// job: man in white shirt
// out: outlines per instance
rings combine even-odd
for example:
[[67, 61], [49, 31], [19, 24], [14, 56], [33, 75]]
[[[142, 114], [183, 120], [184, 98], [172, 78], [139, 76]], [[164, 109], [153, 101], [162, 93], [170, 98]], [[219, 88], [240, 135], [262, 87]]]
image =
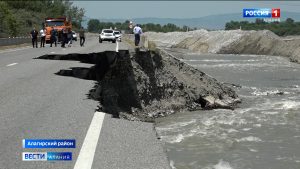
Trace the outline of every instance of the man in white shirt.
[[41, 39], [40, 47], [44, 47], [45, 45], [45, 41], [46, 31], [43, 27], [40, 31]]
[[133, 32], [135, 36], [135, 46], [139, 46], [140, 39], [140, 35], [143, 33], [141, 28], [139, 24], [138, 24], [134, 27]]

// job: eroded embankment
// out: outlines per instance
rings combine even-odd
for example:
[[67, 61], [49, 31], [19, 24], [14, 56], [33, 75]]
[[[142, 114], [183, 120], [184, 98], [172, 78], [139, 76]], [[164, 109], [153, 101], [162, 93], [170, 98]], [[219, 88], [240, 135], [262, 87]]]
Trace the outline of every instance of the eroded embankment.
[[159, 46], [171, 47], [187, 49], [191, 50], [195, 52], [204, 53], [234, 54], [245, 54], [268, 55], [285, 56], [290, 58], [290, 60], [296, 62], [300, 63], [300, 40], [295, 39], [291, 38], [287, 39], [280, 37], [276, 35], [272, 32], [267, 30], [261, 31], [246, 31], [238, 30], [222, 31], [218, 31], [196, 30], [198, 31], [184, 32], [160, 33], [155, 33], [151, 32], [146, 34], [147, 40], [155, 42]]
[[163, 116], [185, 109], [191, 110], [221, 108], [233, 109], [240, 100], [234, 90], [220, 83], [215, 79], [196, 69], [174, 58], [164, 51], [143, 51], [131, 52], [125, 50], [117, 52], [107, 52], [84, 54], [52, 55], [45, 55], [38, 58], [41, 59], [72, 60], [78, 60], [85, 63], [92, 63], [96, 65], [89, 68], [72, 68], [68, 70], [60, 70], [57, 75], [72, 76], [80, 78], [96, 80], [97, 82], [94, 88], [90, 91], [89, 96], [94, 99], [100, 101], [99, 110], [113, 114], [114, 116], [132, 120], [151, 121], [156, 117]]

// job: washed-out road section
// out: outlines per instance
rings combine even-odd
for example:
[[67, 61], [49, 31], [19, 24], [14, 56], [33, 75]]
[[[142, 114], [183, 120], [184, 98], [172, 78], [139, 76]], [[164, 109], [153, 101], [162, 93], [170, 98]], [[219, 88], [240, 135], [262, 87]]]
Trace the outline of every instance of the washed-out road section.
[[[72, 47], [68, 48], [54, 47], [36, 48], [26, 47], [15, 49], [4, 50], [0, 51], [0, 169], [7, 169], [55, 168], [66, 169], [75, 168], [75, 163], [79, 166], [88, 166], [86, 168], [105, 169], [169, 169], [169, 163], [167, 158], [163, 149], [162, 143], [156, 138], [156, 134], [152, 123], [135, 122], [114, 118], [109, 114], [104, 115], [102, 121], [95, 119], [98, 102], [88, 98], [88, 94], [95, 84], [95, 81], [56, 75], [60, 70], [75, 67], [91, 68], [93, 64], [81, 63], [77, 61], [67, 61], [32, 59], [47, 54], [88, 53], [106, 51], [104, 50], [116, 51], [116, 44], [110, 43], [105, 43], [99, 44], [96, 36], [89, 36], [84, 47], [80, 47], [78, 41], [73, 43]], [[22, 146], [22, 139], [76, 139], [76, 149], [24, 149]], [[22, 161], [22, 152], [52, 152], [54, 151], [60, 152], [64, 151], [73, 152], [73, 160], [69, 162], [34, 162]], [[96, 143], [93, 147], [89, 147], [95, 140], [97, 132], [92, 130], [98, 130], [101, 123], [100, 134]], [[93, 157], [93, 159], [76, 161], [80, 152], [82, 157]], [[123, 43], [118, 44], [119, 49], [128, 49], [127, 45]], [[87, 140], [88, 149], [80, 151], [82, 147]], [[96, 129], [91, 125], [92, 121], [96, 121]], [[87, 133], [91, 130], [92, 134]], [[89, 163], [88, 165], [80, 163]]]

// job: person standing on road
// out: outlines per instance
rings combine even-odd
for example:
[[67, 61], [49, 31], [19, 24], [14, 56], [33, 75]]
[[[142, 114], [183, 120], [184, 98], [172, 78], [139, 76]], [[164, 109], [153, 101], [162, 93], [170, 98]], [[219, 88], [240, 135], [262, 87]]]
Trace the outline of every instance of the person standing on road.
[[40, 47], [44, 47], [45, 45], [45, 41], [46, 31], [43, 27], [40, 31], [41, 38]]
[[71, 47], [73, 35], [71, 29], [72, 28], [68, 28], [67, 37], [68, 47]]
[[140, 36], [143, 32], [142, 31], [142, 29], [139, 24], [138, 24], [134, 27], [133, 32], [135, 36], [135, 46], [139, 46], [140, 38]]
[[38, 32], [35, 27], [34, 27], [30, 34], [31, 34], [32, 40], [33, 49], [35, 45], [37, 49], [38, 48], [37, 41]]
[[67, 33], [67, 28], [63, 28], [62, 32], [62, 36], [61, 47], [64, 48], [65, 48], [65, 44], [67, 43], [67, 35], [68, 31]]
[[54, 28], [53, 26], [52, 29], [50, 33], [51, 37], [50, 38], [51, 43], [50, 41], [50, 47], [52, 47], [52, 44], [55, 43], [55, 47], [57, 47], [57, 39], [56, 38], [57, 34], [56, 36], [57, 32]]
[[83, 47], [85, 42], [85, 32], [82, 26], [79, 32], [80, 42], [80, 46]]

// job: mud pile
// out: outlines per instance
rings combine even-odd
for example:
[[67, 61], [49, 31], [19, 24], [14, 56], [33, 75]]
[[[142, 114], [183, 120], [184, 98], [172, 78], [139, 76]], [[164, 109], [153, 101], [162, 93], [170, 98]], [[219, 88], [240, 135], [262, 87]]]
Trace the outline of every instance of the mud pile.
[[101, 105], [99, 110], [124, 118], [131, 120], [152, 121], [154, 118], [167, 115], [183, 109], [193, 110], [202, 109], [225, 108], [232, 109], [240, 100], [234, 91], [230, 88], [221, 84], [201, 71], [193, 68], [161, 51], [157, 52], [141, 51], [129, 53], [117, 58], [116, 63], [107, 71], [102, 79], [99, 79], [98, 84], [95, 89], [91, 94], [94, 98], [99, 99]]
[[285, 56], [296, 62], [300, 62], [300, 40], [291, 38], [287, 40], [281, 37], [279, 37], [272, 32], [267, 30], [261, 31], [243, 31], [239, 30], [221, 31], [214, 31], [198, 30], [196, 31], [187, 32], [161, 33], [146, 33], [147, 40], [155, 42], [159, 46], [168, 47], [188, 49], [195, 52], [204, 53], [234, 54], [245, 54], [268, 55]]
[[184, 63], [161, 50], [155, 51], [144, 51], [130, 52], [126, 50], [117, 52], [107, 52], [84, 54], [52, 55], [45, 55], [38, 58], [40, 59], [77, 60], [87, 63], [92, 63], [96, 64], [90, 68], [74, 68], [65, 70], [61, 70], [56, 74], [66, 76], [71, 76], [84, 79], [92, 79], [97, 81], [96, 85], [90, 90], [89, 97], [100, 102], [99, 110], [114, 115], [114, 116], [131, 120], [152, 121], [157, 117], [168, 115], [184, 109], [192, 111], [202, 109], [211, 109], [218, 108], [233, 109], [240, 100], [234, 90], [220, 83], [215, 79], [196, 69]]

